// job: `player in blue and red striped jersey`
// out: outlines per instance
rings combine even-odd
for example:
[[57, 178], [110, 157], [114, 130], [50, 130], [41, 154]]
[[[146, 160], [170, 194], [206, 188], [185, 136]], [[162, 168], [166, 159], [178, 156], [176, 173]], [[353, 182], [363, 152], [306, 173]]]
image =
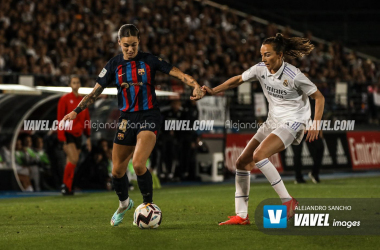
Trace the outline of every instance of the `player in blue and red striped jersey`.
[[119, 198], [119, 207], [114, 214], [111, 220], [111, 225], [116, 226], [121, 223], [125, 212], [133, 207], [133, 201], [129, 198], [128, 191], [128, 179], [126, 173], [127, 165], [133, 154], [133, 164], [144, 203], [152, 203], [153, 192], [152, 183], [152, 177], [146, 166], [146, 162], [154, 147], [156, 142], [156, 136], [159, 129], [161, 118], [156, 97], [154, 85], [156, 72], [159, 71], [174, 77], [180, 80], [189, 86], [194, 88], [193, 95], [190, 99], [195, 100], [201, 99], [205, 94], [197, 82], [190, 76], [185, 74], [175, 67], [151, 54], [138, 51], [140, 39], [139, 31], [133, 24], [124, 24], [119, 30], [118, 34], [119, 44], [122, 50], [122, 54], [116, 56], [109, 61], [100, 73], [96, 81], [97, 82], [92, 92], [83, 98], [82, 102], [70, 113], [64, 117], [64, 120], [72, 120], [76, 118], [77, 114], [93, 103], [102, 92], [105, 87], [112, 83], [117, 86], [118, 94], [118, 104], [121, 114], [119, 121], [119, 127], [114, 139], [114, 145], [112, 155], [113, 166], [112, 175], [113, 186]]

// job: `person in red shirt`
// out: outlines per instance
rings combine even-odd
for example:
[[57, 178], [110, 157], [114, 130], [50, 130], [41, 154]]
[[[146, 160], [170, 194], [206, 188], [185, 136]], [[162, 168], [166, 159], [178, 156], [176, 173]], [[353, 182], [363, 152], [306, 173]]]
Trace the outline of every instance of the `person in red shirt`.
[[[87, 149], [91, 152], [91, 141], [90, 139], [91, 127], [89, 124], [90, 117], [88, 109], [86, 109], [80, 114], [79, 114], [73, 123], [71, 129], [58, 129], [58, 140], [64, 143], [63, 149], [66, 154], [67, 158], [67, 163], [65, 167], [63, 179], [63, 183], [61, 187], [61, 191], [63, 195], [73, 194], [72, 185], [74, 176], [75, 168], [78, 162], [79, 156], [81, 151], [82, 139], [82, 133], [84, 132], [87, 138], [86, 145], [87, 143]], [[60, 99], [58, 105], [57, 116], [57, 120], [60, 122], [68, 112], [76, 108], [81, 101], [83, 97], [79, 95], [78, 91], [81, 85], [79, 77], [73, 76], [75, 77], [71, 77], [70, 84], [71, 89], [72, 87], [72, 92], [64, 95]], [[88, 124], [88, 126], [84, 125]]]

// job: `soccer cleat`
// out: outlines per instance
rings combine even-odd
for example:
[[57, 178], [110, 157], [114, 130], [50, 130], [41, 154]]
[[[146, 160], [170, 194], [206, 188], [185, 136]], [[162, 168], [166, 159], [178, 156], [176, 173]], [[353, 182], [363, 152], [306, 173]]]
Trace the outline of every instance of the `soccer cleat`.
[[126, 212], [132, 208], [134, 204], [132, 199], [130, 199], [129, 202], [128, 206], [123, 212], [119, 213], [118, 212], [119, 209], [118, 208], [112, 217], [110, 222], [111, 226], [118, 226], [122, 221]]
[[74, 195], [74, 191], [69, 191], [68, 187], [64, 184], [62, 184], [61, 187], [61, 191], [62, 195]]
[[229, 220], [222, 222], [219, 223], [219, 225], [249, 225], [250, 223], [248, 215], [247, 216], [245, 219], [240, 217], [240, 216], [235, 215], [237, 216], [228, 216]]
[[293, 198], [289, 201], [283, 203], [283, 205], [286, 205], [287, 209], [287, 220], [289, 220], [294, 217], [295, 212], [294, 211], [296, 207], [297, 207], [299, 203], [298, 202], [295, 198], [291, 197]]
[[312, 172], [309, 172], [308, 175], [310, 179], [311, 179], [313, 183], [317, 184], [320, 183], [319, 176], [317, 175], [312, 174]]

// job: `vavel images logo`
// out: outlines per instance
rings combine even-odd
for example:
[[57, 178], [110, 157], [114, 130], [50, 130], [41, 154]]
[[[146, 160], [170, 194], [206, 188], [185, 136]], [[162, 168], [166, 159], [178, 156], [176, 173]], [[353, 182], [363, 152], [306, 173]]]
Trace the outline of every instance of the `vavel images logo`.
[[264, 228], [286, 228], [287, 226], [287, 207], [284, 205], [265, 205], [264, 207], [264, 211], [263, 218], [264, 222], [263, 224]]
[[[266, 228], [287, 228], [287, 207], [284, 205], [265, 205], [264, 207], [263, 222], [264, 220], [263, 227]], [[329, 214], [316, 214], [295, 214], [294, 221], [294, 227], [313, 226], [329, 226]], [[333, 226], [340, 226], [341, 222], [336, 223], [334, 219]], [[356, 226], [356, 224], [360, 225], [360, 222], [357, 223], [353, 225]]]

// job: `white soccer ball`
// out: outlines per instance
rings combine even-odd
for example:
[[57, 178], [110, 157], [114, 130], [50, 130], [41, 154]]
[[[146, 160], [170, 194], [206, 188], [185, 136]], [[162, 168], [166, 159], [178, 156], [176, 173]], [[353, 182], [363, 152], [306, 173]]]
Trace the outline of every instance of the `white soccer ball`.
[[142, 229], [157, 228], [161, 224], [162, 218], [162, 213], [160, 208], [155, 204], [145, 204], [143, 203], [137, 207], [134, 213], [134, 222], [138, 227]]

